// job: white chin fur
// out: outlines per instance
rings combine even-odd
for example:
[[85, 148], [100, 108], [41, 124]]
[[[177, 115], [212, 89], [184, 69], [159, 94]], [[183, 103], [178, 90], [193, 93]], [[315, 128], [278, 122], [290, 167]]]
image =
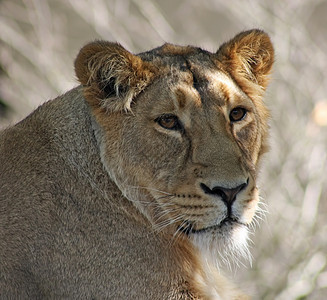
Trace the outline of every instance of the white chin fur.
[[226, 266], [230, 269], [243, 263], [244, 260], [249, 262], [251, 266], [252, 260], [248, 245], [249, 243], [249, 232], [247, 226], [236, 224], [225, 224], [222, 228], [214, 230], [209, 230], [204, 232], [194, 233], [189, 236], [195, 246], [200, 252], [202, 257], [208, 264], [213, 265], [218, 269], [221, 267]]

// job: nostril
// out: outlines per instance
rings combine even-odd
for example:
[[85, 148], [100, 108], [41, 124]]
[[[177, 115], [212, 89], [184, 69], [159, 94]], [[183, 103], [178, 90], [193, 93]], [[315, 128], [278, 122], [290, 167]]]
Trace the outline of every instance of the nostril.
[[219, 187], [214, 187], [212, 190], [212, 194], [219, 196], [224, 200], [228, 197], [228, 195], [227, 197], [228, 193], [227, 189], [226, 189]]
[[225, 196], [224, 189], [219, 187], [215, 187], [212, 189], [211, 189], [206, 185], [202, 183], [200, 185], [203, 191], [207, 194], [215, 195], [220, 196], [223, 198], [225, 198], [226, 194]]
[[212, 190], [206, 185], [202, 183], [200, 185], [203, 191], [207, 194], [212, 194]]
[[239, 193], [246, 188], [248, 184], [248, 179], [247, 182], [237, 186], [234, 188], [227, 188], [219, 186], [216, 186], [211, 189], [206, 185], [202, 183], [200, 185], [203, 191], [207, 194], [213, 195], [221, 197], [223, 202], [227, 203], [231, 203], [230, 204], [234, 202], [238, 193]]
[[229, 191], [230, 190], [219, 187], [214, 187], [212, 190], [213, 193], [212, 194], [219, 196], [224, 200], [222, 201], [228, 201], [229, 195]]

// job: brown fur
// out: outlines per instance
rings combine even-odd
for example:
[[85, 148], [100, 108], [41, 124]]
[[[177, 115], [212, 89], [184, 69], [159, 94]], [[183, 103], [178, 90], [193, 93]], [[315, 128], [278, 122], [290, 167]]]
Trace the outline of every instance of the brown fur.
[[238, 84], [244, 92], [254, 99], [262, 96], [268, 84], [270, 72], [274, 61], [274, 51], [271, 43], [269, 37], [260, 30], [254, 30], [250, 32], [243, 32], [237, 35], [233, 40], [222, 45], [217, 52], [218, 55], [219, 65], [222, 64], [222, 68], [228, 72]]
[[[75, 68], [76, 74], [82, 84], [86, 87], [84, 93], [90, 101], [90, 105], [98, 106], [98, 101], [101, 100], [105, 109], [112, 111], [125, 109], [129, 110], [131, 102], [145, 87], [149, 82], [153, 76], [153, 71], [149, 65], [138, 57], [134, 56], [118, 44], [103, 41], [99, 41], [85, 46], [75, 61]], [[107, 97], [105, 87], [110, 84], [111, 79], [113, 82], [112, 91], [116, 96], [110, 97], [112, 101], [106, 101]], [[120, 89], [127, 86], [128, 90]]]
[[[255, 30], [239, 34], [229, 42], [222, 45], [216, 54], [198, 48], [167, 45], [134, 56], [118, 44], [100, 41], [89, 44], [82, 48], [75, 61], [76, 75], [82, 85], [43, 105], [24, 120], [0, 133], [0, 298], [139, 299], [249, 299], [221, 275], [218, 264], [225, 260], [237, 260], [237, 254], [247, 256], [247, 228], [255, 216], [259, 201], [256, 183], [259, 160], [267, 148], [267, 119], [269, 114], [262, 100], [273, 61], [273, 49], [268, 36], [261, 31]], [[229, 114], [236, 107], [246, 108], [247, 113], [241, 121], [231, 122]], [[165, 129], [161, 118], [169, 118], [174, 127]], [[226, 201], [227, 194], [237, 190], [237, 196]], [[228, 209], [227, 201], [233, 201]]]
[[193, 47], [189, 46], [187, 47], [170, 44], [166, 43], [161, 47], [160, 52], [164, 55], [174, 56], [175, 54], [176, 56], [191, 55], [197, 53], [197, 49]]

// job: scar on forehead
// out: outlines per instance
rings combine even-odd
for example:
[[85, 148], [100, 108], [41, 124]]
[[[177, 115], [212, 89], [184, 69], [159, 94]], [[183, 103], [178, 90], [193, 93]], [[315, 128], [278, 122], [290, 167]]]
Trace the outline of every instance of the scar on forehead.
[[202, 101], [201, 100], [200, 95], [199, 95], [194, 91], [191, 90], [193, 89], [189, 89], [182, 87], [180, 87], [175, 90], [175, 94], [178, 107], [181, 109], [185, 108], [188, 104], [192, 103], [193, 105], [200, 106]]
[[230, 100], [233, 93], [228, 85], [225, 84], [220, 82], [219, 85], [219, 92], [224, 101], [228, 102]]
[[185, 108], [186, 104], [186, 96], [184, 92], [181, 88], [178, 88], [175, 92], [177, 102], [180, 109], [181, 109]]
[[219, 94], [219, 99], [218, 104], [221, 106], [225, 105], [232, 102], [239, 97], [235, 97], [237, 94], [237, 92], [235, 88], [231, 82], [218, 82], [216, 85], [216, 89], [218, 96]]
[[222, 106], [231, 101], [234, 99], [236, 94], [238, 94], [238, 90], [233, 80], [221, 72], [220, 71], [216, 72], [210, 72], [210, 71], [206, 73], [206, 77], [209, 83], [209, 90], [214, 94], [211, 96], [215, 97], [215, 102], [220, 106]]

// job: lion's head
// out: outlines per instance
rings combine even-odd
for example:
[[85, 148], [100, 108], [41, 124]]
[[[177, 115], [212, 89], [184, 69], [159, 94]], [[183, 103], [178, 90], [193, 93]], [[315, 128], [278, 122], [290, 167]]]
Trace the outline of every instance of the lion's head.
[[259, 201], [257, 183], [258, 166], [262, 155], [267, 149], [267, 120], [269, 115], [262, 98], [268, 83], [268, 78], [273, 62], [273, 48], [268, 36], [263, 31], [253, 30], [238, 35], [232, 40], [222, 45], [215, 54], [195, 47], [185, 47], [168, 44], [144, 53], [133, 55], [118, 44], [106, 42], [95, 42], [85, 46], [80, 52], [75, 62], [76, 74], [84, 88], [84, 95], [90, 105], [100, 129], [99, 136], [101, 143], [102, 159], [111, 177], [123, 193], [149, 220], [156, 230], [169, 232], [176, 237], [187, 235], [197, 246], [210, 248], [214, 245], [225, 254], [228, 250], [244, 251], [247, 238], [247, 229], [257, 210]]

